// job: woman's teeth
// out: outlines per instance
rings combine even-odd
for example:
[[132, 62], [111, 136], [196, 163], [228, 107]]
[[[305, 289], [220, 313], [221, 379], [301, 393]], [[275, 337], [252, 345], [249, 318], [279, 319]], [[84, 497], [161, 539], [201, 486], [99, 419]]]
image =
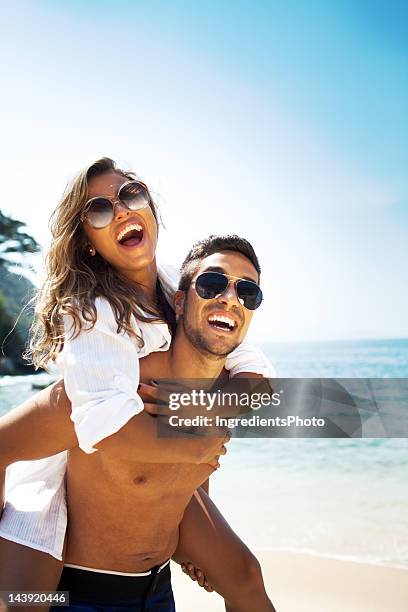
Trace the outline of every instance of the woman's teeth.
[[124, 239], [126, 235], [132, 231], [136, 231], [141, 232], [143, 229], [141, 225], [139, 224], [132, 224], [127, 226], [119, 233], [117, 237], [117, 241], [119, 242]]

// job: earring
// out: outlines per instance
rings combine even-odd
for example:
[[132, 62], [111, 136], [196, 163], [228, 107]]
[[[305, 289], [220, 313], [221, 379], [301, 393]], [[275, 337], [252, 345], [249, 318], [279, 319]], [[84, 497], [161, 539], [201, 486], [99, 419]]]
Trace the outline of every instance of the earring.
[[89, 249], [88, 249], [90, 256], [95, 256], [96, 252], [94, 247], [91, 245], [89, 245]]

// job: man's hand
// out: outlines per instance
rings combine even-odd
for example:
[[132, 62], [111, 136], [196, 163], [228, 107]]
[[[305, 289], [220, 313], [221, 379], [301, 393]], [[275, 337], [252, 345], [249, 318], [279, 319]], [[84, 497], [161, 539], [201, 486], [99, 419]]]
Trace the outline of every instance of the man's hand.
[[213, 592], [214, 588], [210, 585], [207, 579], [202, 570], [194, 566], [191, 562], [187, 562], [180, 565], [183, 572], [189, 576], [192, 580], [197, 582], [199, 586], [204, 588], [208, 592]]
[[219, 461], [220, 455], [224, 455], [228, 452], [225, 445], [230, 441], [231, 435], [232, 434], [228, 431], [223, 438], [215, 438], [212, 436], [201, 437], [203, 445], [203, 453], [202, 458], [203, 460], [199, 463], [207, 463], [215, 469], [219, 469], [220, 465]]

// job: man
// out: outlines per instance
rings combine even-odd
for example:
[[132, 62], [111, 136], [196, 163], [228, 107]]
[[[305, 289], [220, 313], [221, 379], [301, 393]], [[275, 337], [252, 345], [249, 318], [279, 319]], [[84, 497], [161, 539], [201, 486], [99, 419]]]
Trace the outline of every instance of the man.
[[[69, 590], [76, 605], [85, 606], [87, 599], [95, 601], [96, 593], [101, 606], [112, 605], [118, 589], [123, 599], [134, 598], [134, 586], [137, 579], [144, 607], [132, 609], [174, 610], [168, 561], [177, 548], [180, 522], [195, 490], [206, 481], [214, 468], [205, 457], [211, 442], [206, 439], [202, 457], [194, 463], [179, 462], [153, 463], [151, 456], [147, 461], [141, 458], [138, 440], [140, 429], [135, 422], [129, 422], [120, 431], [96, 444], [97, 452], [87, 455], [78, 448], [70, 449], [67, 473], [69, 520], [64, 570], [58, 590]], [[259, 264], [251, 245], [238, 237], [211, 237], [194, 246], [182, 266], [179, 288], [174, 297], [175, 312], [178, 319], [177, 330], [169, 351], [153, 353], [140, 362], [142, 383], [153, 379], [204, 378], [215, 380], [225, 378], [225, 359], [243, 340], [261, 296], [257, 286], [260, 272]], [[259, 610], [274, 610], [265, 593], [260, 592]], [[224, 454], [223, 439], [216, 446], [213, 439], [209, 455]], [[204, 504], [208, 502], [205, 492], [200, 492]], [[168, 443], [182, 445], [183, 438]], [[164, 440], [156, 440], [158, 452]], [[144, 418], [152, 421], [155, 428], [154, 418], [146, 414]], [[244, 609], [230, 606], [230, 610]]]

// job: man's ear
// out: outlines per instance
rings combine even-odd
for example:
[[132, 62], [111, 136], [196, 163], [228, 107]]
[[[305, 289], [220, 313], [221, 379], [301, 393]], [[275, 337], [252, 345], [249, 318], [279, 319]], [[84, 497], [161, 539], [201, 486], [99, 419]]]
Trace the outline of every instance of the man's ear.
[[184, 305], [185, 297], [185, 292], [181, 290], [176, 290], [173, 299], [174, 308], [176, 316], [179, 316], [183, 314]]

